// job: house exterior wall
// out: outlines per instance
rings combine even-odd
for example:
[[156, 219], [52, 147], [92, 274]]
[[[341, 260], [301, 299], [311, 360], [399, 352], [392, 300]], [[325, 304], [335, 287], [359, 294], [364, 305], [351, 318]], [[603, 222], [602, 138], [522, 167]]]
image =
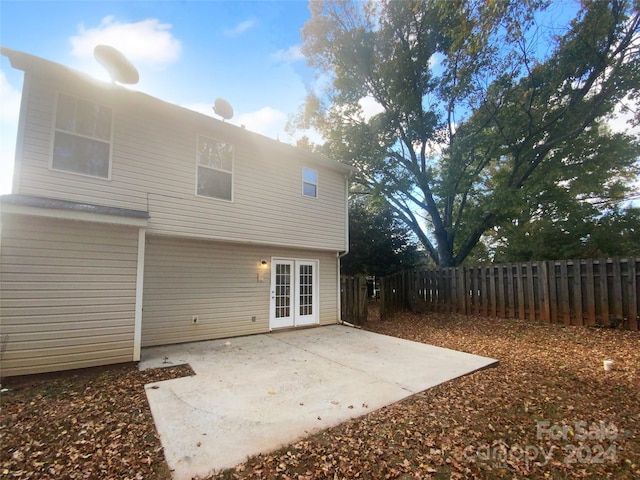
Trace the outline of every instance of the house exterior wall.
[[[9, 57], [13, 66], [25, 72], [12, 198], [2, 200], [11, 206], [1, 217], [0, 266], [2, 333], [10, 335], [0, 374], [10, 376], [137, 360], [141, 346], [204, 340], [269, 331], [271, 258], [318, 260], [318, 318], [320, 325], [339, 322], [338, 253], [347, 249], [347, 178], [349, 167], [221, 121], [120, 86], [99, 81], [52, 62], [0, 47], [0, 53]], [[233, 145], [233, 187], [231, 201], [197, 195], [197, 155], [200, 136]], [[89, 101], [111, 110], [108, 179], [53, 169], [54, 145], [58, 164], [80, 169], [102, 167], [105, 124], [75, 119], [103, 118], [104, 108], [88, 109], [68, 97]], [[303, 171], [312, 169], [312, 189], [317, 187], [317, 197], [303, 196]], [[74, 105], [55, 123], [58, 102]], [[259, 267], [262, 258], [269, 260], [267, 269]], [[192, 324], [192, 314], [200, 317], [197, 326]], [[56, 138], [56, 127], [63, 133]]]
[[2, 356], [1, 375], [6, 376], [37, 373], [132, 361], [134, 345], [134, 320], [138, 229], [76, 221], [7, 214], [1, 216], [0, 248], [0, 316], [2, 320], [2, 335], [8, 335], [5, 352]]
[[[308, 250], [247, 245], [154, 236], [148, 236], [145, 251], [145, 268], [142, 327], [142, 346], [160, 345], [269, 332], [270, 273], [272, 257], [319, 259], [319, 324], [333, 324], [338, 322], [337, 289], [337, 259], [335, 253]], [[262, 259], [269, 260], [266, 269], [259, 266]], [[198, 323], [193, 325], [192, 315], [198, 315]], [[262, 273], [262, 282], [257, 278]]]
[[[346, 170], [337, 167], [336, 163], [223, 122], [117, 86], [88, 81], [83, 76], [68, 74], [35, 75], [27, 73], [29, 89], [24, 127], [24, 140], [19, 169], [18, 193], [146, 211], [150, 214], [148, 234], [158, 234], [339, 251], [346, 250]], [[107, 180], [50, 169], [56, 100], [58, 92], [97, 102], [113, 109], [113, 137], [111, 178]], [[234, 144], [233, 202], [196, 195], [196, 148], [199, 134]], [[302, 170], [306, 166], [318, 172], [318, 197], [313, 199], [302, 195]]]

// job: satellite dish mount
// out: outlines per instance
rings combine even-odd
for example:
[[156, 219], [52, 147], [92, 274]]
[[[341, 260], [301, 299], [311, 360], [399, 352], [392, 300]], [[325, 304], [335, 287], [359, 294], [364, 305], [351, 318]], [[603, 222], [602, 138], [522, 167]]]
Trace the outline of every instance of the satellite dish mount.
[[214, 106], [212, 107], [215, 113], [221, 117], [222, 117], [223, 121], [228, 120], [232, 118], [234, 113], [233, 109], [230, 103], [224, 99], [220, 98], [216, 98], [214, 102]]

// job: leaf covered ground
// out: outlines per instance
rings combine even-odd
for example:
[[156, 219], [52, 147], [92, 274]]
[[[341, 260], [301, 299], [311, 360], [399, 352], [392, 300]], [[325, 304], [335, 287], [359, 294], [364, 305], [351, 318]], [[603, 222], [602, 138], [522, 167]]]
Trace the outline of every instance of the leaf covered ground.
[[146, 398], [144, 384], [194, 374], [189, 365], [140, 372], [135, 364], [122, 365], [8, 379], [2, 385], [10, 390], [1, 394], [0, 435], [0, 479], [169, 479], [170, 475]]
[[[522, 321], [440, 314], [417, 315], [404, 313], [382, 323], [373, 308], [368, 330], [499, 359], [501, 365], [447, 383], [319, 433], [271, 453], [254, 457], [237, 467], [212, 475], [210, 479], [273, 479], [496, 478], [640, 478], [640, 334], [636, 332], [543, 324]], [[2, 394], [0, 478], [170, 478], [146, 400], [143, 384], [192, 373], [173, 369], [142, 373], [129, 365], [33, 379], [10, 387], [10, 391]], [[614, 360], [614, 370], [605, 373], [602, 360]]]
[[[341, 479], [504, 478], [640, 478], [640, 335], [636, 332], [561, 326], [514, 320], [494, 319], [445, 314], [418, 315], [403, 313], [388, 321], [381, 322], [373, 310], [367, 328], [371, 331], [499, 359], [501, 365], [447, 383], [298, 442], [271, 454], [254, 457], [244, 464], [210, 477], [214, 479]], [[614, 360], [615, 370], [604, 372], [603, 359]]]

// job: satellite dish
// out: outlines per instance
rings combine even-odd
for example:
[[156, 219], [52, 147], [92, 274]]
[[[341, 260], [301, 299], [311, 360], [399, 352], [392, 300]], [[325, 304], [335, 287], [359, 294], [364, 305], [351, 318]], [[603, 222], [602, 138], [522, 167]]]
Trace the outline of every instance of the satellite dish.
[[132, 85], [138, 83], [139, 79], [139, 73], [135, 67], [120, 51], [109, 45], [97, 45], [94, 49], [94, 57], [108, 72], [113, 82]]
[[229, 102], [221, 98], [215, 98], [213, 109], [215, 113], [223, 118], [223, 120], [230, 120], [233, 116], [233, 109]]

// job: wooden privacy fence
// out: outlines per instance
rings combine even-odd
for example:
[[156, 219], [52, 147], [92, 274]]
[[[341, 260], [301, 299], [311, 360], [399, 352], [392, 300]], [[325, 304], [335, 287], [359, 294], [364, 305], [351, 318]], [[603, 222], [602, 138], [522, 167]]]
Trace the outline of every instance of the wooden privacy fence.
[[499, 264], [475, 267], [456, 267], [402, 272], [381, 279], [381, 317], [385, 318], [395, 311], [406, 309], [417, 311], [426, 311], [456, 313], [557, 322], [569, 325], [599, 325], [638, 330], [640, 313], [638, 300], [640, 296], [640, 258], [624, 259], [542, 261], [538, 262]]
[[367, 282], [366, 277], [362, 276], [341, 276], [341, 316], [342, 320], [356, 325], [362, 325], [366, 322], [368, 313]]

